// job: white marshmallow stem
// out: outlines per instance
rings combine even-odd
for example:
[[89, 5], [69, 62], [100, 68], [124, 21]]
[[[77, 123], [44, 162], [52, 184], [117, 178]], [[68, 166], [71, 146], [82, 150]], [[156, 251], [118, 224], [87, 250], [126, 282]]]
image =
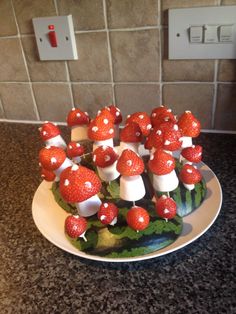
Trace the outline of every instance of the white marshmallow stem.
[[192, 137], [184, 136], [179, 139], [183, 142], [182, 143], [181, 147], [183, 148], [190, 147], [192, 146]]
[[119, 150], [119, 154], [120, 154], [124, 151], [122, 150], [129, 149], [133, 151], [138, 154], [139, 152], [139, 148], [140, 144], [139, 142], [135, 143], [137, 142], [133, 143], [129, 142], [122, 142], [121, 140]]
[[97, 168], [99, 176], [103, 181], [108, 182], [112, 181], [119, 177], [120, 175], [116, 168], [117, 162], [116, 160], [112, 165], [104, 168], [98, 167]]
[[72, 158], [72, 159], [74, 163], [78, 163], [77, 164], [81, 162], [81, 157], [79, 156], [75, 157]]
[[65, 160], [59, 168], [54, 171], [53, 171], [56, 176], [59, 177], [60, 177], [61, 172], [65, 169], [69, 167], [74, 165], [74, 163], [68, 158], [65, 159]]
[[195, 187], [195, 185], [193, 184], [187, 184], [183, 183], [183, 184], [187, 190], [188, 189], [190, 191], [194, 189]]
[[71, 129], [71, 141], [76, 141], [87, 140], [88, 138], [88, 130], [87, 125], [83, 125], [81, 126], [73, 126]]
[[67, 146], [64, 140], [61, 136], [62, 135], [58, 135], [54, 137], [45, 141], [45, 144], [48, 146], [54, 146], [59, 147], [65, 150], [67, 147]]
[[143, 198], [145, 194], [146, 193], [144, 184], [141, 176], [140, 175], [137, 175], [133, 176], [121, 176], [120, 181], [120, 198], [127, 201], [134, 201], [132, 202], [139, 200]]
[[113, 138], [109, 139], [101, 141], [94, 141], [93, 146], [93, 151], [100, 146], [105, 146], [114, 147]]
[[175, 190], [178, 186], [179, 185], [179, 181], [176, 174], [175, 170], [173, 170], [169, 173], [164, 175], [159, 175], [153, 174], [153, 186], [156, 191], [162, 192], [166, 192]]
[[102, 202], [98, 196], [99, 195], [95, 195], [82, 202], [79, 202], [75, 204], [79, 215], [83, 217], [87, 217], [92, 216], [97, 213]]

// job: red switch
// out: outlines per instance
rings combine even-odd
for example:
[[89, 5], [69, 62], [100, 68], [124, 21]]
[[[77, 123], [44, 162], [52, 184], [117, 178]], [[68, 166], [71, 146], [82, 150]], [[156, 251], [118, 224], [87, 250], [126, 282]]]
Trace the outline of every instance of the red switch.
[[49, 40], [51, 44], [52, 47], [57, 47], [57, 41], [56, 32], [55, 31], [51, 31], [48, 33], [49, 39]]

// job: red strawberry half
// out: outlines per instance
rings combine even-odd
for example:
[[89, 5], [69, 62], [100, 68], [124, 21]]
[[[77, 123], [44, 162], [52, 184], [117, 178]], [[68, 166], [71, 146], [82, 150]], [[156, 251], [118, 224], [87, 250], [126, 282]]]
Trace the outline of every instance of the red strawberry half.
[[116, 124], [116, 125], [121, 123], [122, 121], [122, 116], [119, 108], [114, 105], [110, 105], [108, 108], [109, 111], [110, 109], [110, 113], [113, 115], [114, 119], [114, 124]]
[[86, 218], [73, 215], [71, 215], [67, 217], [65, 221], [65, 231], [69, 237], [73, 238], [77, 238], [83, 235], [87, 229], [87, 223]]
[[182, 168], [179, 175], [179, 178], [183, 183], [188, 184], [195, 184], [201, 181], [202, 177], [200, 171], [193, 166], [188, 164], [185, 164]]
[[84, 154], [84, 147], [79, 143], [73, 141], [71, 142], [67, 145], [67, 156], [70, 158], [76, 157], [80, 156]]
[[128, 143], [134, 143], [141, 142], [142, 138], [142, 133], [138, 124], [134, 122], [128, 122], [122, 130], [121, 128], [120, 135], [120, 141]]
[[173, 111], [165, 106], [161, 106], [154, 109], [153, 110], [151, 114], [151, 122], [153, 126], [153, 127], [158, 126], [164, 122], [171, 122], [175, 123], [176, 121], [175, 117], [172, 112]]
[[46, 170], [45, 168], [41, 168], [41, 178], [45, 180], [45, 181], [52, 182], [54, 181], [56, 176], [55, 175], [52, 171]]
[[96, 166], [103, 168], [107, 167], [111, 165], [118, 159], [118, 155], [114, 150], [112, 147], [103, 145], [104, 146], [100, 146], [94, 150], [93, 155], [93, 160]]
[[128, 212], [126, 217], [127, 223], [129, 226], [131, 228], [137, 231], [140, 231], [146, 229], [149, 224], [150, 218], [148, 212], [144, 208], [136, 206], [133, 206]]
[[118, 160], [117, 165], [117, 171], [122, 174], [120, 175], [129, 176], [140, 175], [144, 170], [144, 164], [142, 159], [133, 151], [129, 149], [125, 149]]
[[202, 157], [202, 147], [199, 145], [194, 146], [193, 144], [193, 146], [184, 148], [181, 153], [182, 156], [186, 159], [191, 162], [198, 163], [201, 161]]
[[175, 201], [171, 198], [164, 195], [158, 199], [155, 206], [156, 206], [156, 211], [158, 215], [162, 218], [167, 219], [171, 219], [175, 217], [176, 215], [176, 209], [177, 207]]
[[149, 168], [154, 174], [159, 175], [164, 175], [169, 173], [173, 170], [175, 169], [175, 160], [172, 156], [161, 149], [158, 149], [154, 154], [150, 156], [150, 159], [148, 163]]
[[138, 124], [142, 133], [144, 136], [148, 136], [152, 127], [150, 118], [146, 112], [136, 112], [128, 117], [126, 121], [126, 125], [127, 124], [131, 122], [134, 122]]
[[98, 215], [98, 219], [104, 224], [109, 224], [113, 225], [117, 222], [118, 210], [117, 206], [115, 204], [108, 202], [104, 202], [106, 203], [102, 203], [97, 214]]
[[98, 116], [93, 120], [91, 122], [88, 129], [88, 136], [91, 140], [96, 141], [101, 141], [113, 138], [114, 136], [114, 126], [113, 122], [110, 121], [107, 116], [101, 114], [101, 115]]
[[63, 149], [53, 146], [47, 146], [49, 147], [42, 148], [39, 153], [39, 160], [43, 168], [47, 169], [45, 170], [53, 171], [57, 169], [62, 165], [66, 158], [66, 154]]
[[182, 143], [181, 143], [180, 139], [182, 135], [182, 133], [179, 129], [178, 125], [173, 123], [174, 122], [166, 122], [162, 124], [159, 127], [162, 132], [163, 136], [163, 148], [166, 150], [172, 151], [177, 150], [180, 148]]
[[46, 122], [39, 128], [40, 134], [40, 135], [43, 141], [46, 141], [59, 135], [60, 135], [60, 131], [58, 127], [54, 124], [50, 122]]
[[90, 118], [89, 120], [89, 116], [87, 112], [84, 112], [77, 108], [73, 108], [69, 113], [67, 117], [67, 123], [69, 127], [71, 127], [80, 125], [82, 125], [80, 126], [89, 124]]
[[183, 136], [193, 137], [197, 137], [200, 133], [201, 125], [200, 123], [191, 112], [192, 111], [185, 111], [180, 117], [178, 121], [179, 128], [182, 130]]

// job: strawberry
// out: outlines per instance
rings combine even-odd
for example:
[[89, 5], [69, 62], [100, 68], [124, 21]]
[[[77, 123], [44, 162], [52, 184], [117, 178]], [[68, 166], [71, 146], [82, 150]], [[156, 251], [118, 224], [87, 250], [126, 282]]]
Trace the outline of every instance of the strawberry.
[[183, 136], [193, 137], [197, 137], [200, 133], [201, 125], [200, 123], [191, 112], [192, 111], [185, 111], [180, 117], [178, 121], [178, 125], [181, 130], [182, 130]]
[[77, 108], [73, 108], [69, 113], [67, 117], [67, 125], [70, 127], [81, 125], [88, 125], [90, 120], [87, 112], [84, 112]]
[[118, 159], [118, 155], [114, 150], [112, 147], [103, 145], [104, 146], [100, 146], [94, 150], [93, 155], [93, 160], [96, 166], [103, 168], [107, 167], [111, 165]]
[[108, 108], [109, 111], [110, 109], [110, 112], [113, 116], [115, 120], [114, 119], [114, 124], [116, 124], [116, 125], [121, 123], [122, 121], [122, 116], [119, 108], [114, 105], [110, 105]]
[[63, 149], [53, 146], [48, 146], [46, 147], [41, 149], [39, 153], [39, 160], [43, 168], [47, 169], [45, 170], [53, 171], [57, 169], [62, 165], [66, 158], [66, 154]]
[[181, 155], [186, 159], [191, 162], [198, 163], [201, 161], [202, 157], [202, 146], [198, 145], [192, 145], [191, 147], [187, 147], [182, 150]]
[[157, 127], [154, 127], [151, 131], [149, 137], [150, 137], [150, 141], [152, 145], [152, 147], [156, 148], [157, 149], [162, 148], [163, 146], [163, 133], [160, 129], [158, 125]]
[[71, 167], [69, 167], [63, 170], [60, 176], [60, 182], [59, 189], [60, 187], [60, 192], [65, 201], [72, 203], [82, 202], [97, 194], [101, 188], [101, 182], [99, 178], [94, 171], [82, 166], [74, 165]]
[[150, 150], [153, 148], [152, 137], [151, 139], [151, 134], [150, 132], [149, 136], [147, 136], [145, 140], [144, 147], [145, 149]]
[[54, 124], [50, 122], [46, 122], [39, 128], [41, 139], [44, 141], [46, 141], [59, 135], [60, 135], [60, 131], [58, 127]]
[[200, 171], [193, 166], [188, 164], [185, 164], [182, 168], [179, 174], [179, 178], [183, 183], [191, 185], [191, 184], [195, 184], [201, 181], [202, 177]]
[[133, 151], [129, 149], [124, 149], [117, 163], [117, 171], [122, 174], [120, 175], [129, 176], [140, 175], [144, 170], [144, 163], [142, 159]]
[[115, 120], [115, 119], [114, 115], [110, 112], [110, 108], [106, 107], [102, 108], [102, 109], [98, 111], [97, 116], [103, 116], [103, 117], [108, 119], [108, 120], [114, 124]]
[[146, 229], [149, 224], [150, 218], [148, 212], [144, 208], [136, 206], [133, 206], [128, 212], [126, 217], [127, 223], [129, 226], [131, 228], [137, 231], [140, 231]]
[[102, 224], [108, 224], [113, 225], [117, 222], [118, 210], [117, 206], [115, 204], [108, 202], [110, 203], [107, 202], [103, 203], [102, 203], [97, 214], [98, 215], [98, 219], [100, 220]]
[[177, 207], [175, 202], [172, 198], [165, 196], [167, 195], [162, 195], [157, 201], [155, 206], [157, 214], [162, 218], [167, 219], [171, 219], [175, 217], [176, 215], [176, 209]]
[[80, 156], [84, 154], [84, 147], [78, 143], [73, 141], [71, 142], [67, 145], [67, 156], [70, 158], [76, 157]]
[[150, 118], [146, 112], [136, 112], [128, 117], [126, 121], [126, 125], [127, 124], [131, 122], [134, 122], [138, 124], [142, 133], [144, 136], [148, 136], [152, 127]]
[[141, 142], [142, 138], [142, 134], [140, 128], [138, 124], [134, 122], [129, 122], [129, 123], [125, 125], [125, 126], [120, 132], [120, 141], [128, 143], [134, 143]]
[[169, 121], [175, 123], [176, 121], [175, 117], [172, 112], [172, 110], [164, 106], [160, 106], [152, 110], [151, 117], [151, 122], [153, 126], [153, 127], [158, 126], [162, 123], [165, 122]]
[[114, 136], [114, 124], [105, 116], [101, 114], [102, 115], [97, 116], [94, 120], [93, 119], [89, 125], [88, 132], [88, 136], [91, 140], [96, 141], [101, 141], [113, 138]]
[[164, 122], [166, 123], [162, 123], [159, 128], [163, 133], [163, 148], [170, 151], [178, 150], [181, 146], [182, 143], [181, 143], [180, 139], [182, 135], [182, 133], [179, 129], [178, 125], [173, 123], [174, 122]]
[[41, 168], [41, 178], [45, 180], [45, 181], [52, 182], [54, 181], [56, 176], [55, 175], [52, 171], [46, 170], [45, 168]]
[[153, 155], [151, 155], [150, 159], [148, 162], [149, 169], [155, 174], [158, 175], [164, 175], [169, 173], [175, 169], [175, 160], [171, 155], [167, 153], [163, 150], [161, 149], [157, 149]]
[[71, 215], [67, 217], [65, 221], [65, 231], [69, 237], [73, 238], [77, 238], [83, 235], [87, 229], [87, 222], [85, 218], [84, 217], [80, 217], [76, 215]]

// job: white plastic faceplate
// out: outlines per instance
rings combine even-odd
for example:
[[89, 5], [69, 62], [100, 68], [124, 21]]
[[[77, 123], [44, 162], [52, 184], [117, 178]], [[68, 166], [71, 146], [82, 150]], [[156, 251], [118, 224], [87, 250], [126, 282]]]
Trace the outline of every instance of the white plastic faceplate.
[[[183, 9], [169, 9], [169, 38], [168, 42], [169, 48], [169, 59], [236, 59], [236, 6], [220, 6], [216, 7], [207, 7]], [[221, 27], [222, 25], [232, 26], [232, 42], [220, 42], [220, 35]], [[190, 28], [195, 26], [200, 26], [203, 30], [202, 42], [190, 42]], [[217, 43], [214, 39], [207, 42], [203, 42], [207, 35], [205, 32], [212, 28], [216, 27], [217, 37]]]
[[[33, 18], [33, 24], [40, 60], [71, 60], [78, 59], [76, 43], [73, 24], [72, 15], [66, 16], [58, 16], [37, 18]], [[57, 44], [57, 47], [52, 47], [49, 38], [49, 31], [55, 31]], [[50, 24], [55, 29], [49, 29]]]

